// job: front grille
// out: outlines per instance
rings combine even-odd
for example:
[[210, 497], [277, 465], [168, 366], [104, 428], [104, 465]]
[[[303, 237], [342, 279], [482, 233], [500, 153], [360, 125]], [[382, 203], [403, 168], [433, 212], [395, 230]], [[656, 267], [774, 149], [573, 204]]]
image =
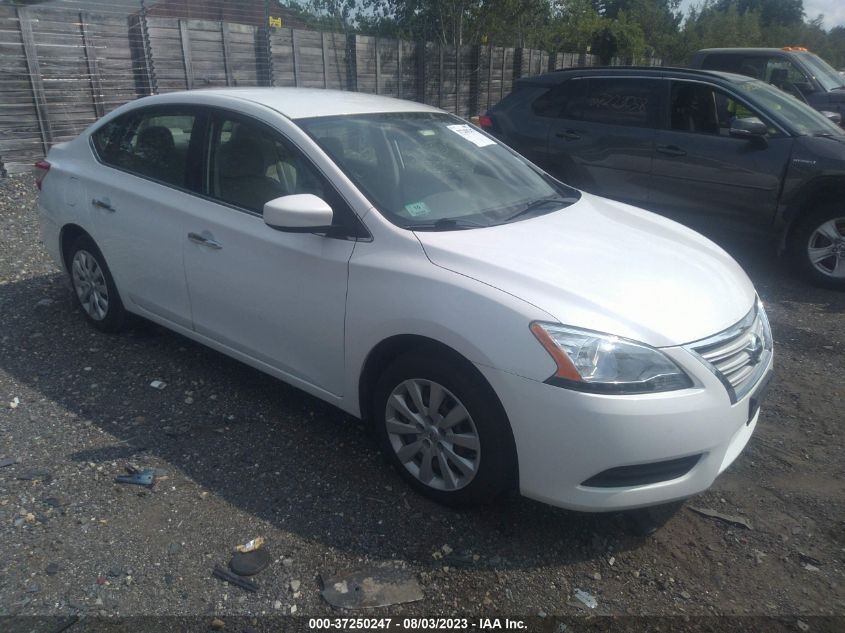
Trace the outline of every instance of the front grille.
[[758, 301], [749, 313], [737, 324], [709, 338], [689, 344], [685, 347], [701, 358], [726, 387], [733, 403], [737, 402], [749, 392], [759, 380], [766, 368], [772, 353], [772, 339], [770, 327], [762, 304]]

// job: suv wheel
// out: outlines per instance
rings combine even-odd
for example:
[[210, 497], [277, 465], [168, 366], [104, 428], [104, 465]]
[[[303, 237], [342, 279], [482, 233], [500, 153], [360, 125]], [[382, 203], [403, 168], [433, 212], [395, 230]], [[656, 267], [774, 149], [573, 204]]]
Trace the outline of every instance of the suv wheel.
[[828, 203], [802, 221], [793, 235], [791, 247], [794, 255], [803, 272], [818, 284], [830, 287], [845, 288], [845, 208], [840, 204]]
[[514, 480], [516, 464], [511, 431], [506, 417], [489, 385], [481, 378], [450, 358], [414, 352], [400, 357], [392, 363], [380, 378], [375, 388], [373, 408], [377, 432], [382, 449], [403, 478], [419, 492], [439, 502], [458, 507], [467, 507], [490, 501], [508, 488]]
[[126, 318], [126, 313], [109, 270], [100, 251], [92, 239], [86, 235], [82, 235], [73, 242], [68, 258], [68, 266], [75, 295], [79, 306], [89, 323], [97, 329], [106, 332], [116, 332], [122, 329]]

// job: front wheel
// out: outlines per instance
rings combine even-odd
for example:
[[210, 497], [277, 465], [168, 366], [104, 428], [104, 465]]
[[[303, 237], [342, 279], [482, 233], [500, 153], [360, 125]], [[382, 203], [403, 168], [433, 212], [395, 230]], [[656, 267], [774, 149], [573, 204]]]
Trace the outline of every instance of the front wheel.
[[800, 224], [793, 235], [791, 249], [798, 265], [809, 278], [818, 284], [836, 288], [845, 288], [845, 207], [840, 203], [829, 203], [808, 216]]
[[507, 489], [515, 481], [516, 463], [511, 431], [503, 410], [491, 388], [465, 361], [457, 363], [451, 358], [420, 353], [409, 353], [395, 360], [379, 379], [375, 390], [373, 408], [381, 448], [403, 478], [419, 492], [437, 501], [451, 506], [466, 507], [488, 502]]

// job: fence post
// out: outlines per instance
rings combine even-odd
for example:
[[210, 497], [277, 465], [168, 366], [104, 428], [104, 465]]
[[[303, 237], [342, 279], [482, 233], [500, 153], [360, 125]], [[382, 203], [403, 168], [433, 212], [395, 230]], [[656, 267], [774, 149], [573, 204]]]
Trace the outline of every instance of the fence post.
[[347, 51], [346, 59], [347, 65], [347, 89], [351, 91], [357, 91], [357, 36], [354, 34], [348, 34], [346, 43]]
[[91, 41], [88, 29], [88, 14], [85, 12], [79, 12], [80, 28], [83, 44], [84, 53], [88, 70], [94, 108], [97, 118], [101, 117], [104, 113], [103, 96], [100, 80], [100, 75], [96, 56], [96, 52]]
[[401, 99], [403, 96], [403, 72], [402, 63], [403, 59], [402, 52], [404, 41], [400, 39], [396, 39], [397, 47], [397, 97]]
[[266, 69], [261, 75], [259, 81], [263, 80], [267, 86], [273, 86], [275, 82], [272, 54], [272, 44], [270, 24], [269, 4], [269, 0], [265, 0], [264, 5], [264, 23], [260, 31], [256, 34], [257, 38], [256, 45], [256, 54], [258, 61], [263, 56], [266, 62]]
[[290, 31], [292, 54], [294, 79], [294, 84], [296, 87], [300, 87], [301, 75], [299, 65], [299, 57], [297, 49], [297, 45], [296, 30], [290, 27], [289, 31]]
[[224, 21], [220, 21], [221, 32], [221, 36], [223, 52], [223, 62], [226, 81], [226, 85], [230, 86], [234, 85], [234, 79], [231, 64], [230, 46], [228, 32], [228, 23]]
[[327, 53], [326, 32], [321, 31], [321, 53], [322, 57], [323, 79], [324, 88], [328, 88], [328, 76]]
[[46, 156], [53, 141], [52, 128], [47, 107], [47, 103], [42, 80], [32, 28], [30, 12], [23, 7], [16, 9], [24, 50], [27, 69], [34, 97], [43, 149]]
[[382, 94], [381, 89], [381, 68], [380, 45], [380, 39], [378, 35], [376, 35], [374, 48], [375, 52], [375, 93], [378, 95]]
[[193, 75], [191, 54], [190, 45], [190, 38], [186, 21], [181, 19], [178, 22], [179, 27], [182, 53], [185, 72], [186, 85], [188, 90], [193, 89]]
[[513, 61], [512, 82], [516, 80], [522, 76], [522, 72], [523, 50], [525, 49], [521, 48], [515, 48], [513, 52]]
[[480, 75], [481, 49], [481, 45], [476, 45], [471, 48], [471, 66], [469, 81], [470, 90], [468, 102], [468, 114], [471, 116], [482, 114], [478, 111], [480, 103], [479, 95], [480, 89]]
[[418, 41], [415, 48], [416, 94], [416, 100], [421, 103], [425, 103], [426, 61], [426, 43], [422, 41]]
[[146, 80], [147, 94], [158, 94], [157, 80], [149, 35], [147, 16], [147, 9], [144, 0], [141, 0], [141, 9], [138, 21], [138, 29], [140, 37], [140, 48], [139, 52], [143, 66], [143, 73]]
[[439, 57], [438, 76], [438, 107], [442, 108], [443, 104], [443, 87], [444, 65], [444, 55], [443, 44], [442, 42], [438, 44]]

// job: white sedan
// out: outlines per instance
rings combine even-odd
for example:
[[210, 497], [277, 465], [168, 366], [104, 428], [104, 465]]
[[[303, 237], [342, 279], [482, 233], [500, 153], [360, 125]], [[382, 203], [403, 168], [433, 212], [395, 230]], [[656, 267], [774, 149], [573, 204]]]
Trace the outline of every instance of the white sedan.
[[421, 104], [355, 93], [300, 89], [256, 88], [191, 91], [144, 98], [115, 110], [72, 141], [55, 146], [37, 168], [44, 243], [71, 278], [83, 314], [98, 330], [119, 331], [131, 313], [168, 327], [374, 423], [382, 446], [403, 477], [420, 492], [445, 503], [464, 505], [487, 501], [510, 489], [557, 506], [593, 512], [642, 507], [684, 498], [707, 489], [744, 448], [758, 421], [760, 399], [772, 368], [772, 339], [766, 315], [747, 276], [725, 252], [699, 234], [651, 213], [575, 190], [559, 182], [483, 132], [452, 115]]

